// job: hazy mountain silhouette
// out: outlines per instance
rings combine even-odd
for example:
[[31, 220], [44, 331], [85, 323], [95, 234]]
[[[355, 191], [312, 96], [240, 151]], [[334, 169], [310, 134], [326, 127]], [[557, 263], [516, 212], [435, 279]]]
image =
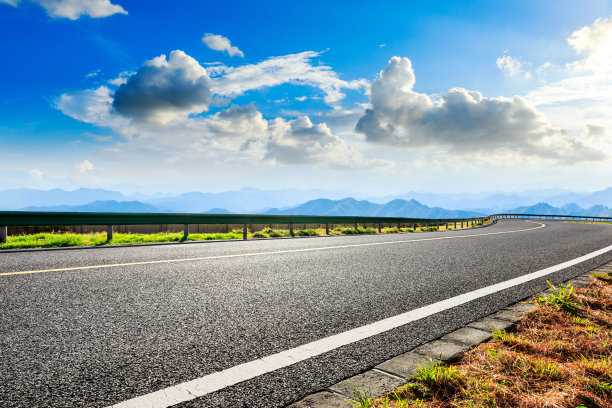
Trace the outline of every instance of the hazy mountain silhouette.
[[377, 204], [364, 200], [359, 201], [354, 198], [347, 198], [340, 200], [318, 199], [309, 201], [301, 205], [292, 208], [282, 209], [272, 209], [265, 212], [269, 214], [319, 215], [344, 215], [365, 216], [398, 217], [429, 218], [459, 218], [480, 216], [485, 214], [469, 211], [448, 210], [437, 207], [429, 207], [415, 200], [408, 201], [399, 199], [393, 200], [385, 204]]
[[158, 208], [138, 201], [126, 201], [120, 202], [113, 200], [100, 200], [81, 205], [71, 206], [67, 205], [49, 206], [32, 206], [24, 208], [23, 210], [32, 211], [46, 211], [91, 212], [160, 212]]

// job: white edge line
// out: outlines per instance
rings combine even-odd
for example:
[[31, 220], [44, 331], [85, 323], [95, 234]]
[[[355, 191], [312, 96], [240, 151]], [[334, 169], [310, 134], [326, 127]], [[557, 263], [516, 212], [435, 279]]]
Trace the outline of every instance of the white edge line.
[[338, 348], [382, 333], [446, 310], [550, 274], [580, 263], [603, 254], [612, 250], [612, 245], [569, 261], [516, 278], [482, 288], [419, 308], [338, 334], [334, 335], [259, 359], [245, 363], [189, 381], [112, 405], [111, 408], [164, 408], [200, 397], [233, 385], [328, 352]]

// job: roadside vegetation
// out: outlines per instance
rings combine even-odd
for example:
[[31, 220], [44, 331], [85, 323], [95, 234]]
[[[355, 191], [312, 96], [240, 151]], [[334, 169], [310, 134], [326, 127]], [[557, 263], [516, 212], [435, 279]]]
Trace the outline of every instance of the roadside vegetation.
[[596, 221], [590, 220], [592, 221], [586, 220], [573, 220], [569, 221], [565, 221], [563, 222], [570, 223], [579, 223], [598, 224], [612, 224], [612, 221]]
[[535, 408], [554, 407], [579, 408], [612, 408], [612, 275], [608, 273], [594, 274], [593, 282], [587, 287], [575, 290], [571, 285], [554, 287], [550, 295], [532, 299], [536, 307], [518, 323], [514, 332], [499, 331], [493, 332], [493, 339], [468, 352], [454, 365], [429, 364], [420, 367], [415, 377], [407, 379], [407, 384], [384, 396], [374, 397], [355, 391], [355, 398], [351, 403], [355, 408], [497, 407]]
[[[182, 233], [163, 232], [150, 234], [122, 233], [114, 232], [112, 241], [107, 242], [106, 232], [88, 233], [54, 232], [16, 235], [10, 235], [5, 243], [0, 245], [0, 250], [8, 249], [47, 248], [59, 247], [90, 246], [155, 243], [168, 242], [179, 242], [184, 241]], [[186, 241], [226, 240], [243, 239], [243, 229], [235, 229], [225, 233], [190, 233]], [[377, 234], [378, 230], [372, 227], [336, 226], [329, 231], [330, 235], [344, 235]], [[281, 229], [265, 228], [262, 230], [248, 233], [248, 238], [272, 238], [291, 237], [290, 229]], [[439, 228], [435, 226], [412, 228], [406, 228], [388, 227], [382, 228], [381, 233], [419, 232], [445, 230], [444, 225]], [[310, 229], [296, 229], [294, 231], [294, 236], [323, 236], [327, 233], [324, 228]], [[484, 223], [477, 223], [473, 226], [479, 226]], [[451, 224], [449, 230], [453, 229], [454, 224]]]

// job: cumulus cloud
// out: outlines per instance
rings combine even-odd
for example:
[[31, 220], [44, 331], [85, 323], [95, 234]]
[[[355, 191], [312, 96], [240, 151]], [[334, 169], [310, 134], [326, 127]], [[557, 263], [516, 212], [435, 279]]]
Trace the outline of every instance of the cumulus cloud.
[[221, 95], [233, 97], [241, 95], [247, 91], [276, 86], [286, 83], [316, 87], [325, 92], [325, 102], [335, 107], [345, 96], [341, 89], [362, 89], [366, 83], [364, 80], [344, 81], [327, 65], [314, 65], [312, 59], [320, 56], [321, 52], [307, 51], [301, 53], [269, 58], [257, 64], [249, 64], [236, 67], [228, 67], [220, 65], [215, 66], [218, 76], [211, 79], [211, 87], [214, 92]]
[[221, 148], [234, 151], [248, 151], [261, 153], [264, 145], [267, 139], [268, 123], [254, 105], [241, 106], [235, 105], [227, 109], [219, 112], [205, 119], [206, 130], [204, 139], [207, 147]]
[[567, 72], [571, 75], [560, 80], [543, 84], [529, 92], [525, 97], [530, 103], [537, 106], [546, 105], [555, 105], [571, 103], [580, 103], [583, 110], [588, 103], [595, 105], [609, 105], [612, 101], [612, 15], [606, 19], [597, 19], [590, 25], [582, 27], [574, 32], [568, 37], [567, 41], [577, 54], [585, 57], [566, 64]]
[[583, 133], [582, 137], [585, 139], [595, 139], [595, 140], [603, 138], [606, 136], [606, 129], [605, 127], [592, 124], [586, 124]]
[[519, 60], [512, 57], [508, 55], [503, 55], [505, 56], [497, 58], [496, 63], [497, 67], [503, 72], [505, 76], [510, 77], [522, 76], [526, 79], [531, 79], [531, 73], [523, 69], [523, 63]]
[[112, 91], [107, 86], [101, 86], [98, 88], [79, 91], [71, 93], [63, 93], [55, 102], [55, 107], [66, 115], [82, 122], [93, 124], [97, 126], [110, 127], [117, 127], [129, 125], [129, 120], [113, 113], [112, 109], [113, 97]]
[[567, 65], [570, 70], [581, 72], [589, 71], [596, 72], [610, 72], [612, 69], [612, 16], [605, 19], [597, 19], [591, 26], [585, 26], [574, 32], [571, 35], [567, 40], [568, 44], [580, 55], [585, 55], [584, 59], [578, 60]]
[[[107, 17], [116, 14], [129, 14], [119, 5], [113, 4], [108, 0], [28, 0], [31, 2], [39, 5], [46, 11], [49, 16], [59, 18], [67, 18], [74, 21], [84, 15], [95, 18]], [[0, 1], [17, 7], [21, 0], [0, 0]]]
[[200, 113], [208, 109], [211, 101], [211, 95], [208, 73], [196, 60], [179, 50], [171, 51], [168, 59], [163, 55], [145, 62], [137, 72], [128, 78], [127, 82], [119, 87], [115, 93], [112, 105], [117, 112], [138, 121], [165, 124], [193, 113]]
[[126, 83], [129, 77], [135, 74], [135, 72], [126, 71], [122, 71], [124, 72], [119, 73], [117, 77], [112, 79], [108, 80], [108, 83], [115, 86], [120, 86]]
[[306, 115], [289, 121], [279, 118], [272, 120], [270, 124], [270, 138], [267, 144], [267, 152], [264, 158], [283, 164], [310, 164], [329, 165], [333, 167], [345, 169], [358, 169], [387, 166], [391, 163], [381, 160], [367, 160], [356, 150], [348, 145], [340, 138], [332, 133], [328, 126], [324, 123], [314, 125]]
[[[131, 157], [146, 155], [164, 155], [169, 163], [186, 157], [227, 162], [239, 161], [246, 158], [261, 160], [270, 164], [294, 165], [299, 164], [309, 164], [321, 167], [332, 167], [344, 169], [389, 168], [394, 164], [385, 160], [367, 159], [358, 151], [332, 132], [325, 123], [315, 124], [306, 116], [293, 120], [278, 118], [267, 121], [253, 104], [243, 106], [235, 105], [206, 117], [191, 117], [169, 123], [164, 127], [151, 126], [139, 122], [135, 123], [117, 114], [112, 109], [112, 90], [103, 86], [96, 89], [64, 94], [56, 102], [56, 107], [65, 114], [78, 120], [100, 126], [108, 126], [126, 138], [113, 146], [104, 147], [104, 151], [112, 155], [120, 154]], [[78, 170], [88, 169], [87, 163], [79, 163]]]
[[237, 56], [244, 57], [244, 53], [238, 48], [234, 46], [232, 46], [230, 40], [222, 35], [217, 35], [208, 33], [201, 39], [210, 49], [223, 52], [227, 52], [230, 57]]
[[83, 160], [85, 161], [76, 164], [76, 166], [77, 170], [81, 173], [83, 173], [94, 170], [94, 167], [92, 163], [88, 160]]
[[369, 142], [409, 148], [434, 147], [448, 147], [452, 153], [469, 153], [475, 150], [487, 151], [491, 154], [514, 154], [554, 159], [561, 162], [602, 159], [606, 156], [575, 139], [569, 138], [564, 131], [550, 126], [536, 109], [528, 105], [524, 99], [518, 96], [511, 98], [485, 98], [481, 93], [458, 88], [451, 89], [435, 104], [428, 95], [414, 92], [415, 77], [411, 62], [408, 58], [392, 57], [388, 66], [371, 85], [370, 94], [371, 106], [357, 123], [356, 130], [364, 134]]

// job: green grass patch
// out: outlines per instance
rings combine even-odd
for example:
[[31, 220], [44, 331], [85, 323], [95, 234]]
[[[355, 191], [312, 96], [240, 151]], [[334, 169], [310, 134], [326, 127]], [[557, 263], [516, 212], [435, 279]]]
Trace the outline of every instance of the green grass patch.
[[553, 292], [550, 295], [542, 297], [538, 297], [537, 300], [540, 303], [545, 303], [554, 307], [558, 310], [564, 310], [570, 312], [574, 312], [579, 305], [572, 297], [574, 290], [574, 286], [570, 284], [571, 285], [567, 285], [559, 284], [558, 288], [553, 285], [547, 279], [547, 282]]
[[579, 220], [568, 220], [563, 222], [568, 223], [578, 223], [597, 224], [612, 224], [612, 221], [597, 221]]
[[332, 230], [338, 234], [348, 235], [367, 234], [376, 234], [377, 232], [378, 231], [374, 228], [370, 227], [363, 227], [359, 226], [356, 228], [352, 227], [347, 227], [339, 226]]
[[[105, 232], [81, 234], [53, 232], [51, 233], [25, 234], [13, 236], [9, 236], [6, 243], [0, 245], [0, 249], [17, 249], [40, 248], [70, 247], [81, 246], [95, 246], [111, 244], [117, 245], [126, 244], [137, 244], [161, 242], [178, 242], [183, 240], [183, 234], [166, 232], [150, 234], [114, 233], [112, 242], [107, 242], [106, 236]], [[225, 233], [190, 234], [187, 239], [188, 241], [221, 240], [242, 239], [242, 230], [236, 230], [240, 233], [233, 232]]]

